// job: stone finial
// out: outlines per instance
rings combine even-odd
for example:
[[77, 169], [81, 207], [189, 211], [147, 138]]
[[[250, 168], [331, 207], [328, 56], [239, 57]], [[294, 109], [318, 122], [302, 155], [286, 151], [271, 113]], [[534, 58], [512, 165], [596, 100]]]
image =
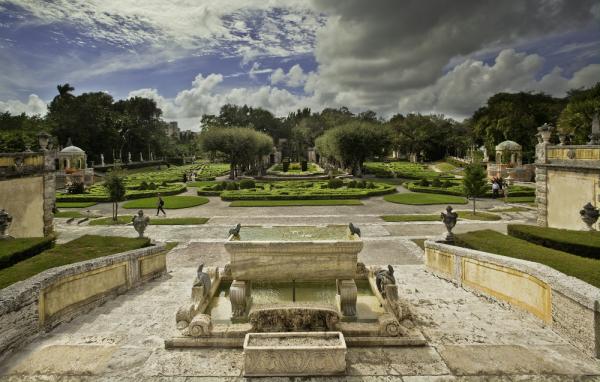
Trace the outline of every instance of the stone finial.
[[594, 207], [589, 201], [583, 208], [580, 212], [581, 218], [587, 226], [589, 231], [595, 231], [593, 226], [598, 220], [600, 216], [600, 210], [596, 207]]
[[590, 141], [587, 143], [591, 145], [596, 145], [600, 144], [600, 118], [598, 113], [596, 113], [593, 118], [592, 121], [592, 125], [591, 132], [590, 137], [589, 135]]
[[66, 147], [71, 146], [73, 146], [73, 144], [70, 136], [67, 141]]
[[149, 224], [150, 223], [150, 219], [148, 216], [144, 216], [143, 210], [139, 210], [136, 216], [133, 217], [132, 222], [135, 229], [138, 233], [139, 234], [139, 238], [143, 238], [144, 236], [143, 235], [146, 228]]
[[538, 127], [538, 131], [542, 139], [542, 143], [549, 143], [551, 136], [552, 133], [555, 129], [555, 127], [545, 122], [542, 126]]
[[446, 212], [442, 212], [440, 216], [442, 221], [447, 229], [447, 233], [445, 237], [445, 240], [450, 242], [454, 241], [454, 236], [452, 230], [455, 226], [459, 215], [455, 212], [453, 212], [453, 208], [447, 205]]
[[7, 234], [7, 231], [10, 226], [12, 222], [13, 218], [8, 212], [1, 208], [0, 213], [0, 240], [3, 240], [13, 238]]

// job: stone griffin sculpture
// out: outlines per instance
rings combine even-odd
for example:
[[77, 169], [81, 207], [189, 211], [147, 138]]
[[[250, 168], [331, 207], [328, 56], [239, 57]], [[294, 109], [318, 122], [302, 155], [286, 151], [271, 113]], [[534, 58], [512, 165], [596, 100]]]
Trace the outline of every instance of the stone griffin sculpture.
[[143, 235], [146, 228], [149, 224], [150, 223], [150, 219], [148, 216], [144, 216], [143, 210], [139, 210], [137, 214], [133, 217], [132, 222], [135, 229], [138, 233], [139, 234], [139, 238], [143, 238], [144, 236]]
[[235, 236], [235, 237], [239, 236], [241, 227], [241, 225], [239, 222], [235, 227], [229, 230], [229, 234]]
[[589, 201], [580, 211], [581, 218], [587, 226], [589, 231], [595, 231], [593, 226], [598, 220], [600, 216], [600, 212], [598, 208], [594, 207]]
[[349, 223], [349, 227], [350, 231], [351, 234], [355, 234], [359, 236], [359, 237], [361, 236], [361, 232], [360, 228], [359, 228], [352, 223]]
[[203, 295], [206, 296], [210, 292], [211, 286], [211, 279], [209, 275], [203, 271], [204, 264], [200, 264], [197, 270], [197, 276], [193, 286], [196, 287], [203, 286], [204, 290]]
[[394, 270], [392, 266], [388, 264], [388, 269], [379, 270], [375, 273], [376, 281], [376, 285], [378, 290], [385, 299], [386, 293], [385, 289], [386, 285], [397, 284], [394, 275]]
[[0, 240], [6, 239], [10, 239], [12, 237], [7, 234], [7, 231], [10, 226], [12, 222], [13, 218], [8, 212], [1, 208], [0, 213]]

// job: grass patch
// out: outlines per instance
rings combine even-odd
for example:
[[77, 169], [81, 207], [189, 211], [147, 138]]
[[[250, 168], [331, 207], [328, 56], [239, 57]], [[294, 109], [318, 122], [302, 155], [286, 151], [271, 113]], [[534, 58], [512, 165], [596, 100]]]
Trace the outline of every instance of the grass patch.
[[[516, 196], [512, 197], [510, 196], [506, 198], [506, 201], [510, 203], [534, 203], [535, 201], [535, 196]], [[503, 200], [505, 199], [500, 199]]]
[[326, 200], [246, 200], [234, 201], [229, 204], [230, 207], [270, 207], [293, 206], [324, 206], [347, 205], [363, 205], [362, 201], [355, 199], [330, 199]]
[[150, 240], [146, 239], [98, 236], [94, 235], [86, 235], [64, 244], [58, 245], [35, 256], [0, 271], [0, 289], [4, 288], [16, 282], [24, 280], [48, 269], [74, 263], [123, 252], [148, 246], [150, 245]]
[[0, 240], [0, 269], [6, 268], [28, 258], [35, 256], [41, 252], [52, 247], [54, 243], [55, 237], [53, 236], [47, 236], [49, 237], [31, 238], [23, 238], [4, 240]]
[[496, 207], [490, 210], [490, 211], [495, 212], [503, 212], [501, 213], [508, 212], [522, 212], [531, 211], [530, 209], [522, 207], [514, 206], [512, 207]]
[[433, 166], [443, 172], [451, 172], [455, 170], [456, 168], [456, 166], [447, 162], [437, 162], [433, 164]]
[[[163, 207], [165, 209], [175, 209], [188, 208], [208, 203], [209, 199], [198, 196], [164, 196], [163, 199], [165, 203]], [[125, 202], [122, 207], [128, 209], [153, 209], [157, 208], [158, 198], [155, 197], [151, 198], [146, 198]]]
[[491, 230], [482, 230], [456, 235], [456, 244], [465, 247], [509, 257], [531, 261], [543, 264], [553, 268], [567, 275], [575, 277], [597, 287], [600, 287], [600, 260], [586, 258], [541, 246]]
[[394, 203], [412, 205], [424, 205], [447, 204], [467, 204], [467, 199], [463, 197], [450, 195], [423, 193], [403, 193], [399, 194], [385, 195], [384, 200]]
[[440, 215], [423, 215], [425, 214], [420, 215], [416, 214], [414, 215], [408, 214], [403, 215], [384, 215], [380, 218], [387, 222], [403, 222], [426, 221], [441, 221]]
[[459, 218], [465, 219], [468, 220], [491, 221], [497, 221], [502, 219], [503, 218], [499, 215], [491, 213], [479, 211], [475, 213], [474, 215], [472, 211], [458, 211]]
[[597, 259], [600, 259], [600, 232], [594, 231], [579, 231], [535, 226], [518, 224], [512, 224], [507, 227], [508, 235], [546, 247], [570, 253], [575, 255]]
[[96, 202], [56, 202], [56, 207], [59, 208], [85, 208], [93, 206], [97, 204]]
[[[205, 224], [210, 218], [196, 217], [174, 218], [155, 218], [151, 217], [150, 221], [150, 225], [196, 225]], [[112, 219], [112, 217], [108, 217], [97, 219], [91, 220], [88, 224], [93, 226], [102, 225], [126, 225], [132, 223], [133, 215], [119, 215], [116, 224]]]
[[56, 218], [84, 218], [88, 216], [78, 211], [59, 211], [53, 215]]
[[424, 242], [428, 239], [411, 239], [412, 243], [413, 242], [423, 250], [425, 249], [424, 244]]

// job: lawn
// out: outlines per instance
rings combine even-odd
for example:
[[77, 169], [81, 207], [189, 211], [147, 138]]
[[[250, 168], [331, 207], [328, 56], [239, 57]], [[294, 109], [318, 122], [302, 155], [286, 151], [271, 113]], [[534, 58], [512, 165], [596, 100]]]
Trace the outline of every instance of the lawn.
[[246, 200], [234, 201], [229, 204], [230, 207], [270, 207], [293, 206], [325, 206], [348, 205], [363, 205], [362, 201], [355, 199], [330, 199], [326, 200]]
[[43, 251], [52, 247], [54, 243], [55, 237], [53, 236], [46, 236], [48, 237], [28, 238], [21, 238], [6, 240], [0, 240], [0, 269], [8, 267], [25, 259], [34, 256]]
[[97, 204], [97, 202], [56, 202], [56, 207], [59, 208], [85, 208], [93, 206]]
[[412, 205], [424, 205], [447, 204], [467, 204], [467, 199], [463, 197], [458, 196], [438, 194], [422, 193], [401, 193], [399, 194], [385, 195], [384, 200], [394, 203]]
[[531, 196], [516, 196], [512, 197], [510, 196], [505, 200], [509, 203], [531, 203], [535, 202], [535, 195]]
[[[208, 198], [197, 196], [163, 196], [164, 204], [163, 209], [176, 209], [187, 208], [205, 204], [209, 202]], [[128, 209], [157, 209], [158, 199], [159, 198], [153, 197], [151, 198], [147, 198], [134, 200], [124, 203], [122, 207]]]
[[540, 245], [580, 256], [600, 259], [600, 232], [594, 231], [579, 231], [535, 226], [518, 224], [511, 224], [507, 226], [508, 235]]
[[55, 219], [56, 218], [83, 218], [88, 217], [87, 215], [82, 213], [78, 211], [59, 211], [54, 214]]
[[306, 200], [339, 199], [358, 199], [366, 197], [396, 192], [394, 185], [362, 180], [343, 181], [339, 178], [328, 181], [297, 181], [256, 182], [244, 180], [240, 182], [223, 182], [201, 188], [198, 192], [201, 195], [220, 195], [222, 199], [226, 201], [247, 200]]
[[600, 287], [600, 260], [581, 257], [575, 255], [541, 246], [491, 230], [482, 230], [456, 235], [456, 244], [465, 247], [496, 254], [530, 261], [540, 263], [553, 268], [567, 275], [575, 277], [597, 287]]
[[[441, 217], [440, 214], [405, 214], [401, 215], [384, 215], [380, 217], [387, 222], [403, 222], [426, 221], [441, 221]], [[493, 221], [497, 220], [501, 220], [501, 216], [485, 212], [477, 212], [476, 216], [469, 211], [458, 211], [459, 218], [470, 220]]]
[[456, 168], [457, 167], [452, 164], [447, 162], [437, 162], [433, 163], [433, 166], [443, 172], [451, 172], [455, 170]]
[[37, 255], [0, 271], [0, 289], [4, 288], [14, 283], [31, 277], [47, 269], [55, 267], [87, 260], [145, 247], [150, 245], [150, 239], [145, 239], [86, 235], [67, 243], [58, 245]]
[[[198, 225], [205, 224], [210, 218], [196, 217], [172, 218], [158, 218], [151, 217], [150, 221], [150, 225]], [[116, 223], [109, 217], [91, 220], [89, 225], [124, 225], [132, 223], [133, 215], [119, 215]]]

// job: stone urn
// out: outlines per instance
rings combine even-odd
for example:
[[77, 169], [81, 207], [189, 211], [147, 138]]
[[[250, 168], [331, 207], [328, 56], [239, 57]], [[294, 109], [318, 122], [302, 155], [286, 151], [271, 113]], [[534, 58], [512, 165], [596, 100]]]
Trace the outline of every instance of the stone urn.
[[546, 123], [539, 127], [538, 128], [538, 133], [539, 133], [543, 143], [549, 143], [552, 134], [555, 129], [554, 126], [553, 126]]
[[450, 242], [454, 242], [454, 236], [452, 230], [455, 226], [459, 215], [455, 212], [453, 212], [453, 208], [451, 206], [447, 206], [446, 211], [441, 213], [441, 218], [447, 230], [447, 234], [445, 236], [445, 240]]
[[593, 226], [598, 220], [600, 216], [600, 210], [592, 205], [589, 201], [583, 208], [580, 212], [581, 218], [591, 232], [595, 230]]
[[143, 210], [139, 210], [136, 216], [133, 217], [132, 222], [135, 229], [138, 233], [139, 234], [138, 238], [143, 238], [144, 236], [144, 232], [146, 228], [149, 224], [150, 223], [150, 219], [149, 217], [144, 215]]
[[0, 240], [9, 239], [12, 237], [7, 234], [8, 229], [12, 222], [13, 218], [10, 214], [3, 209], [1, 209], [0, 212]]

